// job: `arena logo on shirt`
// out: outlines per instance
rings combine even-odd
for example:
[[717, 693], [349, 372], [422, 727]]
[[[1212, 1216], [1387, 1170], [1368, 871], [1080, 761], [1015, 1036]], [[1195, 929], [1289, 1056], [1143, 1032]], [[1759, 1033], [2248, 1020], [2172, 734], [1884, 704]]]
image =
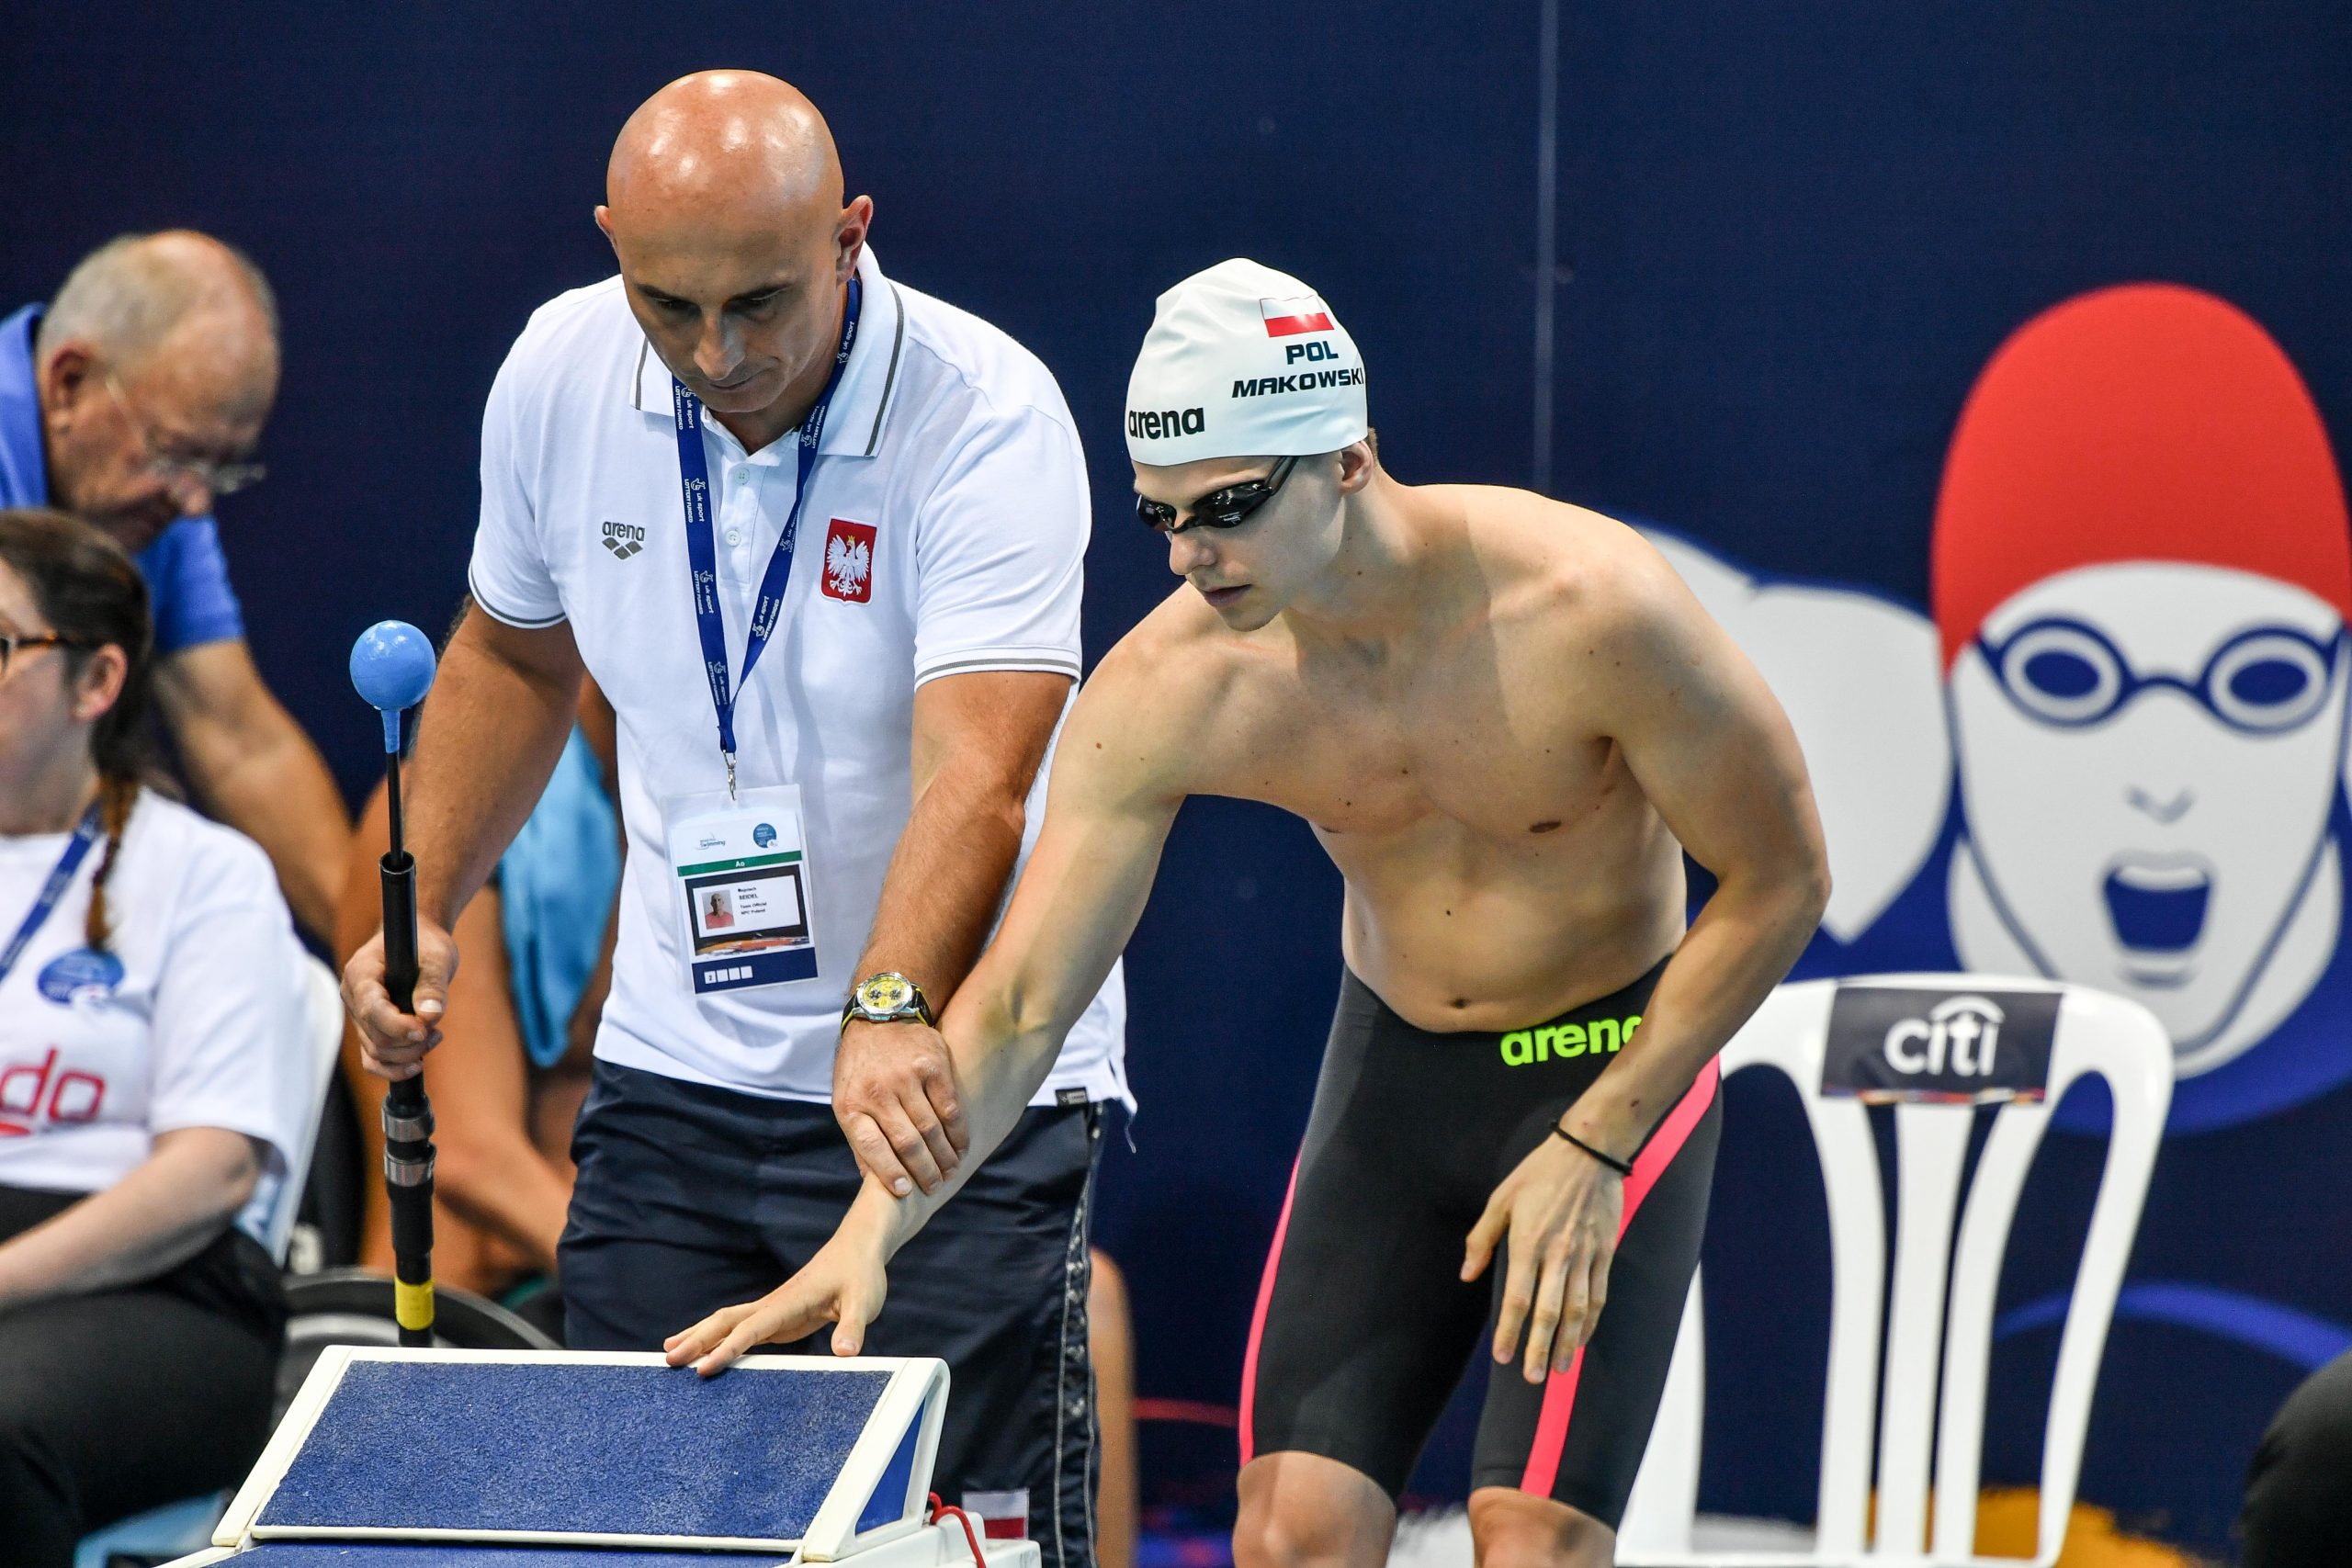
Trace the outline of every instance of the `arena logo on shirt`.
[[47, 964], [39, 974], [37, 983], [40, 995], [58, 1006], [92, 1006], [108, 998], [125, 977], [123, 964], [114, 954], [85, 947], [62, 953]]
[[39, 1063], [14, 1063], [0, 1068], [0, 1138], [33, 1135], [43, 1121], [53, 1125], [95, 1122], [102, 1107], [107, 1087], [105, 1078], [77, 1069], [57, 1072], [58, 1049], [52, 1046]]
[[827, 540], [821, 587], [826, 595], [847, 603], [865, 603], [870, 601], [876, 528], [869, 525], [836, 518], [831, 521]]
[[603, 525], [602, 544], [618, 559], [628, 559], [643, 548], [647, 531], [641, 526], [607, 520]]

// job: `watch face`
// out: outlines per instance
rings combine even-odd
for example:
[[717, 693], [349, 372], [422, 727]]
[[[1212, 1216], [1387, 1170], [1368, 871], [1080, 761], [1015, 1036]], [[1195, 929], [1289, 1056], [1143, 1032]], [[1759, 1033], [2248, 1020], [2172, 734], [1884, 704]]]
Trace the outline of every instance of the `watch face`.
[[860, 1008], [871, 1013], [887, 1014], [899, 1011], [911, 999], [912, 987], [907, 980], [896, 975], [885, 974], [871, 977], [861, 984], [856, 994]]

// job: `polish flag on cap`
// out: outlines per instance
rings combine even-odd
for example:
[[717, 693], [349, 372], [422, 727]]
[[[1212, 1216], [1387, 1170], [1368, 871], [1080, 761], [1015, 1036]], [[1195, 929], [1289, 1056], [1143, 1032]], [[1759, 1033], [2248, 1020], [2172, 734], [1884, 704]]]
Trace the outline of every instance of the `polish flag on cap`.
[[1996, 353], [1967, 398], [1949, 452], [1936, 513], [1931, 555], [1932, 600], [1948, 669], [1989, 616], [2018, 592], [2068, 570], [2122, 561], [2166, 561], [2236, 570], [2301, 588], [2352, 619], [2352, 537], [2340, 476], [2317, 408], [2287, 355], [2256, 321], [2222, 299], [2174, 284], [2141, 284], [2103, 288], [2064, 302], [2026, 322]]
[[1345, 328], [1317, 291], [1303, 279], [1244, 258], [1229, 258], [1182, 280], [1160, 295], [1130, 377], [1125, 402], [1128, 454], [1139, 465], [1173, 466], [1211, 458], [1307, 456], [1335, 452], [1364, 438], [1370, 430], [1363, 361]]
[[1324, 302], [1314, 295], [1286, 299], [1261, 299], [1259, 304], [1269, 337], [1280, 337], [1313, 332], [1333, 331], [1333, 321]]

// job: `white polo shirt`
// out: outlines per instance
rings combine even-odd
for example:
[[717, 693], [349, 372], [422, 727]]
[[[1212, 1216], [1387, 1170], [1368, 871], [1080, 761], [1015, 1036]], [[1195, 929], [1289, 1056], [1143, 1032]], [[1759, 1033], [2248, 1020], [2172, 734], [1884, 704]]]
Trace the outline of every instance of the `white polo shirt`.
[[[104, 841], [89, 849], [63, 895], [0, 985], [0, 1186], [91, 1193], [111, 1187], [150, 1156], [156, 1134], [198, 1126], [224, 1128], [263, 1142], [270, 1152], [254, 1194], [235, 1223], [266, 1243], [270, 1212], [315, 1114], [304, 958], [268, 861], [252, 841], [149, 791], [140, 794], [106, 886], [110, 930], [106, 952], [86, 946], [86, 914]], [[0, 945], [15, 932], [65, 851], [70, 833], [0, 837]]]
[[[790, 434], [752, 455], [714, 419], [705, 428], [720, 602], [736, 698], [739, 787], [797, 785], [808, 850], [818, 975], [808, 980], [729, 991], [692, 992], [661, 803], [727, 783], [694, 612], [669, 373], [630, 313], [617, 276], [560, 296], [537, 310], [496, 378], [484, 416], [481, 514], [469, 579], [477, 604], [502, 622], [529, 628], [569, 621], [582, 658], [618, 716], [621, 806], [628, 845], [613, 982], [595, 1047], [599, 1058], [674, 1077], [778, 1098], [828, 1101], [841, 1010], [874, 920], [888, 863], [910, 816], [913, 695], [922, 682], [969, 671], [1039, 670], [1080, 675], [1080, 598], [1091, 508], [1081, 448], [1061, 392], [1043, 363], [988, 322], [884, 278], [869, 245], [860, 257], [861, 323], [823, 430], [780, 623], [747, 684], [740, 681], [749, 615], [797, 486], [797, 439]], [[1125, 1100], [1123, 979], [1117, 968], [1071, 1033], [1036, 1103], [1073, 1091]], [[1045, 768], [1029, 800], [1023, 863], [1044, 815]]]

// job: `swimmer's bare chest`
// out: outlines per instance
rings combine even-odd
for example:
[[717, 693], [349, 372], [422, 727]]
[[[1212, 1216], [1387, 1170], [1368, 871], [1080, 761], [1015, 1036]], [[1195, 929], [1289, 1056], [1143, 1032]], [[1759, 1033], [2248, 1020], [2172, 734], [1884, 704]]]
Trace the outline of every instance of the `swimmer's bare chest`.
[[1357, 975], [1411, 1022], [1433, 1030], [1507, 1029], [1536, 1021], [1630, 983], [1673, 946], [1683, 924], [1680, 850], [1634, 777], [1621, 745], [1596, 727], [1594, 682], [1607, 673], [1573, 670], [1561, 655], [1565, 627], [1481, 628], [1405, 667], [1301, 655], [1268, 660], [1231, 694], [1234, 718], [1213, 792], [1264, 800], [1306, 819], [1348, 882], [1343, 946]]

